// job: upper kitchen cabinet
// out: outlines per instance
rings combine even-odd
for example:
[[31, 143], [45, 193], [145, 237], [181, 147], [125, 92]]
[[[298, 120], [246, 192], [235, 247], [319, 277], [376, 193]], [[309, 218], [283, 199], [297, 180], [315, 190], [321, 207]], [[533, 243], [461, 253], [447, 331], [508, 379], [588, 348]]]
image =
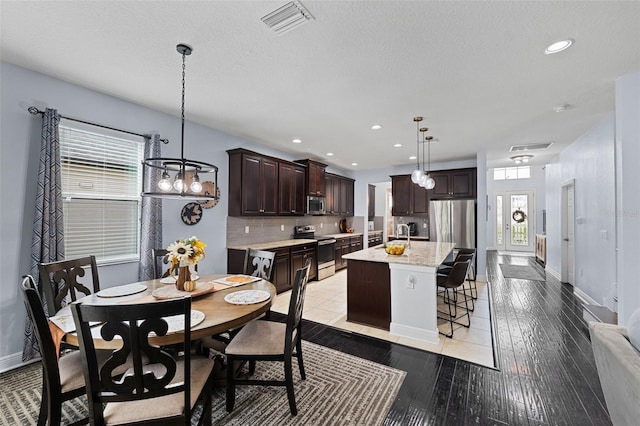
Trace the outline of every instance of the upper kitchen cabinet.
[[279, 215], [304, 215], [305, 199], [305, 182], [306, 172], [304, 167], [291, 163], [279, 162]]
[[229, 150], [229, 202], [228, 211], [230, 216], [245, 216], [276, 215], [278, 211], [278, 183], [279, 165], [278, 160], [241, 149]]
[[325, 196], [326, 192], [325, 183], [326, 165], [312, 160], [307, 159], [305, 160], [298, 160], [297, 163], [304, 164], [307, 168], [306, 194], [312, 196]]
[[396, 175], [391, 177], [392, 181], [392, 196], [393, 200], [392, 211], [392, 216], [407, 216], [428, 215], [429, 195], [427, 190], [413, 183], [410, 175]]
[[368, 184], [368, 197], [367, 202], [368, 210], [368, 216], [371, 220], [375, 215], [375, 191], [376, 187], [374, 185]]
[[326, 197], [326, 214], [330, 215], [353, 216], [354, 212], [354, 180], [349, 178], [329, 173], [326, 173], [325, 177]]
[[477, 172], [476, 168], [467, 168], [463, 169], [443, 170], [430, 172], [435, 182], [435, 187], [430, 191], [429, 195], [430, 199], [465, 199], [476, 198], [476, 176]]

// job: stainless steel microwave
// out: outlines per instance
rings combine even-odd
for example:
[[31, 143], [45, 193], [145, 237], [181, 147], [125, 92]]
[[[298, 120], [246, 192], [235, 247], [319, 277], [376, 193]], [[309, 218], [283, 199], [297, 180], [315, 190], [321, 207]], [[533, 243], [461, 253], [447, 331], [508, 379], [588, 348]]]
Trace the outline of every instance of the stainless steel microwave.
[[326, 201], [325, 197], [307, 196], [306, 213], [310, 215], [324, 215], [326, 212]]

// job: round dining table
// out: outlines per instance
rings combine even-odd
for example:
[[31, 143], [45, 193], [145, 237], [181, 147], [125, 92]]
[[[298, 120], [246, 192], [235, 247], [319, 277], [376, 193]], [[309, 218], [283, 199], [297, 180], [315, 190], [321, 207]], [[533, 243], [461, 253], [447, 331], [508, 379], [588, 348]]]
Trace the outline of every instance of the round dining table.
[[[205, 315], [204, 321], [191, 327], [191, 340], [196, 340], [203, 337], [215, 335], [241, 326], [269, 311], [276, 293], [275, 285], [266, 280], [260, 279], [253, 282], [237, 286], [231, 286], [212, 292], [193, 297], [190, 309], [200, 311]], [[163, 283], [158, 279], [135, 283], [148, 287], [142, 292], [122, 297], [101, 297], [96, 294], [92, 294], [81, 299], [77, 302], [95, 305], [108, 305], [162, 302], [151, 294], [156, 290], [175, 285]], [[226, 295], [243, 290], [263, 290], [268, 292], [270, 296], [268, 300], [259, 303], [243, 304], [233, 304], [224, 300]], [[148, 338], [151, 343], [159, 345], [168, 345], [182, 343], [184, 339], [184, 333], [179, 331], [162, 336], [155, 336]], [[103, 340], [99, 333], [99, 325], [96, 325], [92, 333], [94, 340], [94, 344], [97, 349], [116, 349], [122, 346], [122, 341], [118, 339], [107, 341]], [[200, 277], [197, 282], [209, 282], [229, 276], [229, 274], [218, 274]], [[79, 342], [75, 332], [66, 334], [65, 341], [71, 345], [78, 346]], [[224, 285], [216, 286], [222, 288]]]

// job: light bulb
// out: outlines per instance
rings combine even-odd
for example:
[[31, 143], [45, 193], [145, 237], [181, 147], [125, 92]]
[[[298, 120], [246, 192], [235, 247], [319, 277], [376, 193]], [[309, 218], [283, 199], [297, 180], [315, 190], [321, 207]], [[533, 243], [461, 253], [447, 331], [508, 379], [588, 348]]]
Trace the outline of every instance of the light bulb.
[[166, 170], [166, 168], [162, 174], [162, 178], [158, 183], [158, 188], [162, 191], [167, 192], [171, 190], [172, 186], [171, 182], [170, 181], [170, 176]]
[[419, 169], [415, 169], [417, 170], [414, 170], [411, 176], [411, 179], [413, 183], [418, 184], [423, 176], [423, 171]]
[[435, 186], [435, 181], [431, 176], [427, 175], [423, 186], [425, 189], [430, 190], [434, 188]]
[[202, 190], [202, 185], [198, 180], [194, 180], [191, 184], [190, 186], [190, 190], [195, 193], [200, 193]]
[[179, 192], [182, 192], [184, 188], [183, 176], [181, 172], [179, 172], [176, 176], [175, 180], [173, 184], [174, 189]]

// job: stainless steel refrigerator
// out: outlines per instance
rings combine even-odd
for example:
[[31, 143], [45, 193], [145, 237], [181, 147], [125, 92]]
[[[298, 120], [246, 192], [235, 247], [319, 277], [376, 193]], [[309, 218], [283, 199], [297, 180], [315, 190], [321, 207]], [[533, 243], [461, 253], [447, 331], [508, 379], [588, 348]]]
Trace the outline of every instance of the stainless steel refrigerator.
[[436, 242], [454, 242], [457, 248], [476, 248], [475, 209], [475, 200], [439, 200], [437, 201], [430, 201], [429, 208], [429, 230], [430, 240]]

